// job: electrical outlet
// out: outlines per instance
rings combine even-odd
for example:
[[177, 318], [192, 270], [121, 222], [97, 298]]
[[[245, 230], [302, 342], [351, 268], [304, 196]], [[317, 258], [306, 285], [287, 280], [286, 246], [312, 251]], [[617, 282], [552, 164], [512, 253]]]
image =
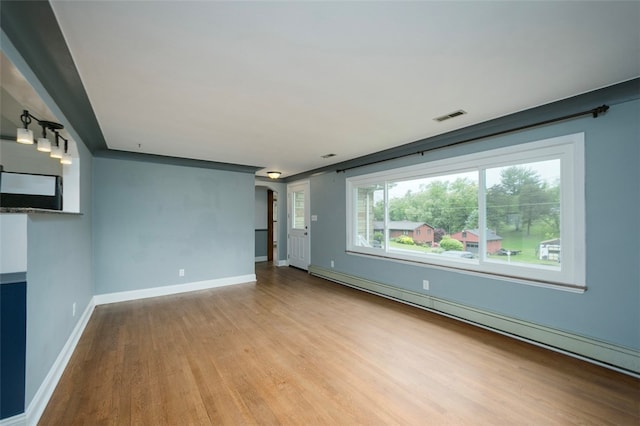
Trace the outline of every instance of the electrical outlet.
[[185, 275], [185, 269], [179, 269], [179, 273], [178, 271], [180, 277], [184, 277]]
[[333, 267], [334, 269], [334, 260], [331, 260], [330, 264], [332, 269]]
[[425, 290], [429, 290], [430, 286], [429, 280], [423, 280], [423, 289]]
[[75, 301], [72, 305], [72, 316], [75, 317], [76, 313], [76, 303]]

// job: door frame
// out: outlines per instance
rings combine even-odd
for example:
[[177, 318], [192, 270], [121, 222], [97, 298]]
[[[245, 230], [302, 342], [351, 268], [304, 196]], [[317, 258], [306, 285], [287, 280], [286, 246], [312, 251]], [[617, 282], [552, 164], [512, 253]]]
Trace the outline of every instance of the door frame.
[[290, 183], [287, 184], [287, 260], [289, 264], [291, 247], [290, 236], [292, 228], [292, 220], [291, 216], [292, 208], [292, 204], [291, 195], [295, 188], [304, 187], [305, 191], [305, 223], [307, 235], [305, 251], [307, 259], [307, 267], [303, 270], [308, 270], [308, 266], [311, 261], [310, 243], [312, 234], [311, 230], [310, 195], [310, 180], [303, 180]]
[[[287, 254], [280, 252], [280, 246], [285, 247], [286, 241], [284, 231], [286, 231], [285, 227], [286, 225], [285, 211], [283, 209], [282, 199], [283, 195], [286, 191], [285, 184], [279, 185], [275, 185], [271, 182], [256, 180], [254, 186], [256, 189], [260, 187], [266, 189], [268, 194], [269, 190], [273, 191], [273, 197], [277, 200], [276, 204], [277, 208], [274, 212], [273, 222], [273, 239], [277, 246], [275, 249], [271, 248], [273, 251], [273, 264], [277, 266], [287, 266]], [[267, 215], [269, 213], [267, 209]]]

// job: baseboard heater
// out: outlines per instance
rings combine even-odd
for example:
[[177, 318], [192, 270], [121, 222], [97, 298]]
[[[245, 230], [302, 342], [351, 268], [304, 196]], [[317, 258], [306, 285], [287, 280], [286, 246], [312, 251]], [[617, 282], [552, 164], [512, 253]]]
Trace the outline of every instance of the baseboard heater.
[[640, 377], [640, 351], [581, 336], [533, 323], [516, 319], [423, 294], [384, 284], [317, 266], [310, 265], [309, 270], [310, 274], [341, 284], [391, 299], [439, 314], [456, 319], [540, 346], [610, 368], [635, 377]]
[[9, 208], [33, 208], [53, 210], [62, 210], [63, 206], [62, 199], [62, 178], [59, 176], [10, 172], [0, 172], [0, 207]]

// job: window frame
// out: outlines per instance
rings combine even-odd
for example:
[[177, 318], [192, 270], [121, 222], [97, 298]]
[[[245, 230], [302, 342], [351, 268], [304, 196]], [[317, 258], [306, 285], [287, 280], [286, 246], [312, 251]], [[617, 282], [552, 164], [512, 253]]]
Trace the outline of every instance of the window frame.
[[[346, 178], [346, 219], [347, 223], [346, 248], [347, 253], [453, 270], [469, 273], [487, 275], [495, 278], [535, 285], [570, 288], [583, 291], [586, 287], [585, 266], [585, 184], [584, 161], [584, 133], [576, 133], [516, 145], [430, 161], [413, 165]], [[391, 248], [389, 244], [388, 213], [389, 205], [388, 182], [441, 176], [472, 171], [478, 172], [478, 209], [479, 247], [486, 247], [486, 193], [485, 170], [495, 168], [543, 161], [560, 158], [560, 238], [562, 242], [562, 261], [560, 268], [514, 262], [506, 263], [489, 259], [484, 249], [480, 250], [478, 259], [447, 258], [436, 255], [422, 254]], [[385, 203], [384, 210], [384, 243], [382, 248], [356, 245], [357, 217], [357, 187], [382, 185]]]

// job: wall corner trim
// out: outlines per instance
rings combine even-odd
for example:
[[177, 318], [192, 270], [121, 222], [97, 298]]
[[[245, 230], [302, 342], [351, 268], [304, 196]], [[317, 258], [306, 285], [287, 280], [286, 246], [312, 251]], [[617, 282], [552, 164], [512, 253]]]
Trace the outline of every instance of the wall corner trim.
[[256, 281], [256, 274], [249, 274], [237, 276], [180, 284], [128, 291], [94, 295], [95, 306], [106, 304], [170, 295], [213, 288], [238, 284], [242, 284]]
[[529, 322], [490, 312], [420, 293], [384, 284], [317, 266], [310, 265], [309, 270], [310, 274], [344, 285], [404, 303], [496, 332], [539, 346], [596, 364], [635, 377], [640, 377], [640, 351], [574, 334]]
[[65, 369], [95, 308], [95, 304], [92, 298], [70, 335], [68, 339], [33, 398], [29, 404], [25, 413], [26, 414], [25, 425], [36, 425], [44, 411]]

